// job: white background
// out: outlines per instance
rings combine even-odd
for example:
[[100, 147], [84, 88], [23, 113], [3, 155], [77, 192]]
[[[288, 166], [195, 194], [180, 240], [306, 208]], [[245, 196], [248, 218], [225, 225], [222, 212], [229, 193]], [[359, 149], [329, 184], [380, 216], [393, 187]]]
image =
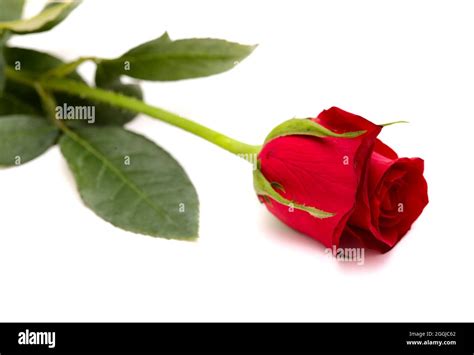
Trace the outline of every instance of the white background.
[[[105, 222], [83, 206], [65, 162], [56, 146], [38, 159], [21, 167], [0, 170], [0, 321], [474, 321], [472, 270], [474, 266], [473, 197], [474, 44], [473, 2], [467, 1], [162, 1], [85, 1], [64, 23], [51, 32], [14, 39], [14, 44], [47, 50], [71, 60], [81, 55], [113, 57], [168, 30], [172, 38], [213, 37], [260, 45], [252, 55], [232, 71], [214, 77], [170, 83], [145, 83], [146, 101], [181, 114], [247, 142], [258, 144], [274, 126], [288, 118], [314, 116], [333, 104], [379, 123], [404, 119], [411, 124], [386, 127], [380, 136], [403, 156], [419, 156], [425, 159], [430, 203], [407, 236], [388, 254], [368, 257], [364, 266], [348, 265], [328, 258], [320, 244], [283, 226], [259, 204], [253, 192], [250, 165], [200, 139], [158, 121], [141, 116], [128, 127], [146, 135], [170, 151], [183, 165], [197, 187], [201, 203], [200, 240], [195, 243], [162, 240], [122, 231]], [[28, 9], [28, 15], [41, 7], [42, 3], [34, 0]], [[80, 71], [90, 78], [94, 67], [86, 65]]]

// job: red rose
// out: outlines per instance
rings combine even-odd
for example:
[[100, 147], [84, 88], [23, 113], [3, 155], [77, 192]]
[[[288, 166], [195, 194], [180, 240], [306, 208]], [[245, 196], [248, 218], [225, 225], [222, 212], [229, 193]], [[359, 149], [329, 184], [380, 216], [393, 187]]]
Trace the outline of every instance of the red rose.
[[[291, 227], [321, 242], [328, 247], [334, 246], [338, 248], [342, 242], [358, 242], [363, 246], [384, 252], [392, 248], [406, 233], [428, 203], [427, 186], [423, 176], [423, 161], [418, 158], [398, 158], [395, 152], [376, 138], [381, 131], [380, 127], [361, 117], [335, 107], [324, 111], [316, 118], [311, 120], [337, 134], [345, 134], [356, 131], [365, 131], [365, 133], [351, 138], [308, 135], [305, 130], [303, 134], [281, 133], [267, 142], [258, 155], [260, 172], [278, 194], [261, 196], [261, 200], [275, 216]], [[307, 213], [309, 208], [330, 212], [332, 215], [321, 215], [317, 218], [315, 213]]]

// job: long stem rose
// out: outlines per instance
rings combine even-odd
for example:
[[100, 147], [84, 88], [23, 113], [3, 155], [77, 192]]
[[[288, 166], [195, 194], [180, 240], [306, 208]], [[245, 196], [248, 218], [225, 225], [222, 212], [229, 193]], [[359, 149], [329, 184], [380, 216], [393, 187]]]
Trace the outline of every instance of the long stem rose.
[[[123, 127], [141, 113], [188, 131], [252, 163], [255, 192], [271, 212], [289, 226], [310, 236], [328, 246], [357, 242], [366, 247], [385, 252], [394, 246], [406, 233], [428, 202], [426, 182], [423, 177], [423, 161], [418, 158], [401, 158], [376, 138], [383, 126], [336, 108], [324, 111], [315, 119], [291, 119], [272, 129], [261, 146], [246, 144], [191, 120], [145, 102], [139, 83], [123, 83], [122, 77], [152, 81], [173, 81], [205, 77], [222, 73], [233, 68], [252, 53], [256, 46], [209, 38], [172, 39], [167, 33], [131, 48], [116, 58], [84, 56], [69, 62], [45, 52], [9, 46], [8, 41], [12, 35], [24, 35], [48, 31], [64, 20], [80, 2], [73, 1], [47, 4], [39, 14], [29, 18], [22, 18], [23, 1], [13, 6], [3, 6], [0, 24], [0, 166], [19, 166], [43, 154], [49, 147], [58, 144], [76, 181], [79, 193], [84, 203], [103, 219], [122, 229], [156, 237], [192, 241], [199, 236], [199, 200], [195, 187], [178, 161], [156, 143]], [[87, 61], [95, 66], [94, 85], [89, 84], [76, 70]]]
[[[383, 127], [335, 107], [324, 111], [315, 119], [292, 119], [276, 127], [268, 136], [263, 146], [246, 144], [173, 113], [147, 104], [140, 100], [61, 78], [35, 79], [8, 69], [6, 74], [10, 79], [38, 88], [66, 93], [104, 102], [132, 111], [146, 114], [192, 133], [240, 157], [257, 156], [257, 168], [254, 172], [255, 189], [261, 200], [272, 214], [289, 226], [319, 241], [328, 247], [357, 242], [365, 247], [385, 252], [391, 249], [406, 233], [428, 202], [426, 182], [423, 177], [423, 161], [418, 158], [398, 158], [395, 152], [376, 138]], [[74, 132], [60, 124], [64, 134], [73, 136]]]

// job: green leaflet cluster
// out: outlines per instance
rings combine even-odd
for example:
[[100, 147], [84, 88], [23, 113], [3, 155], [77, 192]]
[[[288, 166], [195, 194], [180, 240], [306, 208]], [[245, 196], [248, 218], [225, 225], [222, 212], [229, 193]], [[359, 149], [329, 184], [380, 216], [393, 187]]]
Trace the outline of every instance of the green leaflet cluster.
[[[115, 59], [84, 58], [68, 63], [53, 55], [35, 50], [8, 46], [8, 39], [13, 35], [23, 35], [47, 31], [59, 24], [79, 5], [79, 1], [49, 2], [39, 14], [27, 19], [22, 19], [23, 0], [0, 0], [0, 166], [19, 166], [41, 155], [53, 145], [58, 144], [75, 178], [81, 198], [98, 216], [120, 228], [147, 235], [184, 240], [194, 240], [198, 234], [199, 204], [195, 188], [184, 170], [172, 156], [152, 141], [123, 127], [137, 116], [137, 111], [129, 107], [125, 108], [84, 95], [50, 90], [44, 85], [59, 78], [66, 80], [84, 91], [97, 88], [97, 92], [115, 93], [114, 98], [134, 99], [142, 104], [143, 94], [138, 83], [126, 84], [121, 81], [122, 76], [151, 81], [168, 81], [210, 76], [229, 70], [249, 55], [255, 47], [214, 39], [193, 39], [171, 40], [167, 33], [156, 39], [137, 46]], [[56, 110], [63, 107], [94, 108], [94, 122], [83, 120], [59, 120]], [[90, 87], [75, 69], [86, 60], [96, 63], [95, 87]]]

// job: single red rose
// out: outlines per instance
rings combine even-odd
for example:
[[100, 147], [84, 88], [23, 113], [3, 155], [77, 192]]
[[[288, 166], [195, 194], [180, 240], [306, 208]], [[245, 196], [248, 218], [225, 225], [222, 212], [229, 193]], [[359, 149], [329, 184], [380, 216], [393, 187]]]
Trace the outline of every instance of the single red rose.
[[[376, 139], [382, 128], [361, 117], [334, 107], [322, 112], [314, 121], [336, 133], [343, 133], [364, 130], [364, 134], [353, 138], [319, 137], [304, 135], [285, 135], [272, 139], [265, 144], [258, 156], [259, 168], [266, 179], [271, 182], [279, 194], [288, 200], [300, 205], [309, 206], [335, 214], [328, 218], [317, 218], [306, 212], [278, 202], [270, 198], [261, 199], [271, 213], [289, 226], [319, 241], [328, 247], [339, 247], [342, 238], [346, 241], [353, 239], [370, 248], [385, 251], [393, 247], [407, 231], [422, 211], [427, 202], [426, 183], [423, 177], [423, 161], [419, 159], [398, 158], [394, 151]], [[394, 214], [394, 208], [404, 212]]]

